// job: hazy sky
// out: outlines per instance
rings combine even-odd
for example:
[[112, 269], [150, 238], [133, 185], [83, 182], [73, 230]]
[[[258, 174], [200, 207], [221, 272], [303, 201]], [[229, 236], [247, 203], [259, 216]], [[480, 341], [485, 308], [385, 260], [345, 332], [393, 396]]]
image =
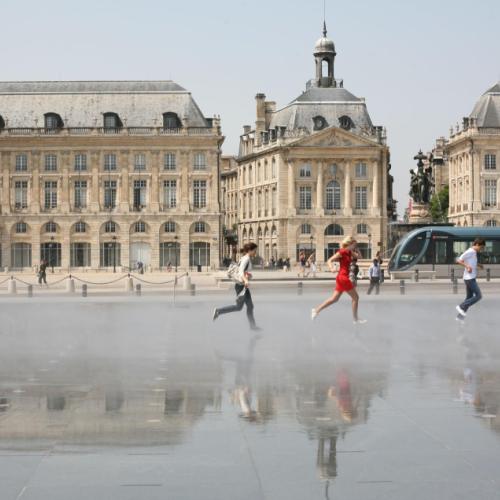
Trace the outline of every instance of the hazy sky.
[[[324, 0], [216, 0], [210, 1], [132, 0], [46, 0], [0, 1], [2, 39], [0, 79], [4, 80], [153, 79], [172, 79], [191, 91], [205, 115], [220, 114], [226, 139], [224, 153], [236, 153], [239, 135], [244, 124], [253, 124], [255, 117], [254, 94], [263, 92], [281, 107], [301, 93], [307, 80], [314, 76], [313, 46], [321, 33]], [[327, 19], [329, 34], [337, 46], [336, 77], [344, 79], [345, 87], [358, 96], [365, 97], [374, 124], [387, 126], [400, 213], [407, 203], [408, 171], [419, 148], [430, 150], [436, 137], [449, 134], [449, 126], [469, 114], [478, 97], [500, 79], [500, 2], [496, 0], [465, 1], [461, 0], [362, 0], [347, 2], [327, 0]]]

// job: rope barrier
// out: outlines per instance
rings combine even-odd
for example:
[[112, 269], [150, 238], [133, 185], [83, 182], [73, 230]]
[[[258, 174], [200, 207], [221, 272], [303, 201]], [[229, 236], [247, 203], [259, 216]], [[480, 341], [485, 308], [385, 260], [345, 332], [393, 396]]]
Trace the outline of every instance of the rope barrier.
[[1, 282], [0, 281], [0, 285], [1, 285], [5, 283], [11, 279], [11, 277], [9, 277], [7, 278]]
[[188, 275], [188, 273], [184, 273], [184, 274], [178, 276], [171, 280], [163, 282], [151, 282], [132, 274], [129, 276], [143, 283], [145, 283], [151, 285], [163, 285], [168, 284], [175, 283], [176, 279], [178, 280], [178, 279]]
[[31, 283], [24, 281], [17, 277], [13, 276], [11, 278], [27, 286], [36, 286], [36, 283]]
[[82, 279], [75, 276], [71, 277], [76, 280], [86, 284], [97, 285], [107, 285], [115, 283], [119, 281], [128, 277], [130, 277], [128, 275], [124, 275], [114, 280], [107, 282], [93, 282], [85, 280]]

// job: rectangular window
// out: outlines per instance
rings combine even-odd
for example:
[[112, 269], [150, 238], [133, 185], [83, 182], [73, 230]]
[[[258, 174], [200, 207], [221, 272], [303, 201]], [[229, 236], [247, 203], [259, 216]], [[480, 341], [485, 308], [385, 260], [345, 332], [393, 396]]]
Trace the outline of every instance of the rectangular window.
[[176, 208], [177, 190], [177, 180], [165, 180], [163, 185], [164, 189], [164, 194], [163, 192], [164, 200], [164, 204], [165, 208]]
[[299, 173], [300, 177], [305, 178], [311, 177], [311, 166], [307, 164], [305, 164], [301, 166]]
[[16, 171], [27, 171], [28, 165], [27, 155], [25, 154], [18, 154], [20, 155], [16, 155], [16, 159], [15, 168]]
[[45, 155], [45, 171], [57, 171], [57, 156], [52, 154], [48, 154], [50, 155]]
[[358, 163], [357, 165], [356, 163], [355, 174], [356, 178], [366, 178], [367, 176], [367, 165], [364, 163]]
[[28, 201], [27, 203], [28, 195], [28, 181], [15, 181], [15, 209], [24, 209], [28, 207]]
[[299, 189], [299, 203], [300, 209], [310, 210], [312, 207], [312, 188], [307, 186], [301, 186]]
[[193, 183], [193, 203], [195, 208], [205, 208], [207, 205], [207, 181], [203, 180], [194, 180]]
[[277, 169], [276, 162], [274, 159], [272, 162], [272, 177], [274, 180], [277, 176]]
[[137, 171], [142, 171], [146, 169], [146, 158], [145, 154], [136, 154], [134, 158], [134, 170]]
[[44, 204], [45, 209], [53, 209], [57, 207], [57, 181], [45, 181]]
[[117, 181], [111, 181], [107, 180], [109, 181], [104, 181], [104, 202], [105, 208], [111, 209], [116, 207]]
[[147, 180], [134, 180], [134, 197], [133, 201], [135, 209], [140, 209], [146, 206], [146, 194]]
[[77, 171], [86, 171], [87, 169], [87, 156], [84, 154], [76, 154], [74, 160], [74, 170]]
[[277, 192], [276, 188], [273, 188], [272, 193], [272, 216], [275, 216], [277, 212]]
[[172, 171], [172, 170], [176, 170], [176, 157], [175, 153], [166, 153], [164, 156], [164, 169]]
[[355, 189], [355, 208], [359, 210], [366, 210], [367, 208], [367, 187], [361, 186], [357, 186]]
[[497, 203], [497, 180], [485, 180], [485, 207], [496, 207]]
[[206, 168], [206, 159], [205, 154], [201, 153], [197, 153], [194, 155], [194, 159], [193, 166], [194, 170], [205, 170]]
[[496, 155], [494, 154], [486, 154], [484, 158], [484, 168], [487, 170], [495, 170], [496, 168]]
[[115, 171], [116, 169], [116, 155], [114, 154], [105, 154], [104, 157], [104, 170], [107, 171]]
[[86, 208], [87, 204], [87, 181], [75, 181], [74, 186], [74, 204], [75, 208]]

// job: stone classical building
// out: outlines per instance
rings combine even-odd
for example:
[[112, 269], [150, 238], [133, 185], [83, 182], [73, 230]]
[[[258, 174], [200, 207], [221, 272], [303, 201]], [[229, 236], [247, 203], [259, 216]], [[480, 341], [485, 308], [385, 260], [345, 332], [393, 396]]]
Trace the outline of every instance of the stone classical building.
[[176, 267], [201, 266], [218, 267], [221, 239], [219, 193], [219, 175], [222, 138], [219, 118], [205, 118], [189, 92], [172, 81], [109, 82], [26, 82], [0, 83], [0, 208], [1, 266], [15, 269], [30, 268], [44, 258], [57, 268], [134, 268], [138, 261], [153, 269]]
[[500, 207], [498, 197], [498, 189], [500, 174], [497, 161], [500, 156], [500, 83], [498, 83], [480, 97], [469, 117], [464, 118], [462, 127], [457, 126], [451, 133], [445, 148], [449, 173], [450, 205], [449, 210], [449, 221], [459, 226], [495, 226], [500, 225]]
[[308, 253], [315, 250], [319, 261], [325, 260], [338, 248], [341, 241], [348, 234], [357, 238], [365, 258], [369, 258], [373, 251], [386, 249], [387, 223], [393, 209], [389, 168], [389, 154], [384, 129], [373, 125], [364, 100], [355, 96], [344, 88], [342, 81], [335, 78], [334, 67], [336, 53], [334, 43], [328, 38], [325, 25], [322, 37], [317, 41], [314, 51], [316, 77], [308, 82], [306, 90], [285, 107], [277, 109], [275, 102], [267, 101], [263, 94], [256, 94], [256, 127], [245, 126], [240, 142], [237, 174], [232, 171], [226, 175], [238, 184], [238, 236], [240, 242], [254, 241], [258, 244], [260, 256], [267, 262], [272, 256], [295, 259], [302, 248]]

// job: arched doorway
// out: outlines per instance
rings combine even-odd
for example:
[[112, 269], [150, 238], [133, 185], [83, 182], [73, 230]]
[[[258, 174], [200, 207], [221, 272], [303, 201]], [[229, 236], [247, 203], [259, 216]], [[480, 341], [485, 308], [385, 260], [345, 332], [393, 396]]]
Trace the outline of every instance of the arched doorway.
[[137, 263], [140, 262], [145, 266], [151, 265], [151, 244], [144, 242], [130, 242], [129, 261], [129, 265], [131, 269], [137, 269]]

